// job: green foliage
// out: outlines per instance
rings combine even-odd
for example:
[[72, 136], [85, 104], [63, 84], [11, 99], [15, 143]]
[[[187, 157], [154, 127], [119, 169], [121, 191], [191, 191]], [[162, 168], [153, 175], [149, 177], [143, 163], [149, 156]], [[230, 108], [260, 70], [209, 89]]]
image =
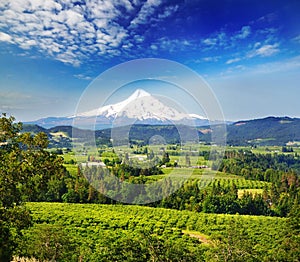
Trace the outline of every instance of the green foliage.
[[276, 251], [277, 251], [274, 255], [274, 260], [279, 261], [299, 261], [300, 253], [300, 206], [299, 202], [294, 204], [289, 214], [288, 215], [287, 222], [284, 229], [285, 233], [285, 235], [281, 243], [278, 247]]
[[23, 126], [19, 123], [14, 123], [15, 118], [3, 114], [0, 119], [0, 233], [0, 261], [9, 261], [11, 257], [12, 252], [16, 245], [16, 239], [22, 229], [30, 225], [30, 217], [29, 213], [22, 205], [23, 200], [50, 200], [54, 201], [60, 199], [63, 189], [63, 177], [65, 174], [62, 159], [46, 151], [48, 144], [48, 139], [46, 133], [39, 133], [35, 135], [28, 133], [19, 134]]
[[169, 153], [164, 151], [163, 154], [161, 162], [161, 165], [163, 165], [170, 162], [170, 160]]
[[0, 119], [0, 261], [9, 261], [11, 257], [12, 251], [15, 247], [16, 234], [23, 228], [30, 224], [30, 220], [29, 213], [21, 205], [21, 193], [17, 185], [27, 180], [20, 171], [20, 163], [19, 159], [21, 155], [21, 150], [19, 146], [18, 135], [22, 125], [14, 123], [14, 118], [12, 117], [7, 118], [4, 113]]
[[[285, 225], [286, 219], [270, 217], [263, 217], [207, 214], [137, 206], [121, 205], [70, 204], [52, 203], [27, 203], [28, 208], [32, 211], [34, 227], [24, 230], [23, 244], [15, 255], [32, 256], [42, 258], [47, 242], [51, 242], [49, 254], [53, 254], [56, 242], [58, 247], [64, 242], [64, 249], [58, 250], [62, 256], [73, 252], [73, 256], [68, 255], [70, 261], [130, 261], [227, 261], [249, 261], [270, 261], [274, 257], [278, 246], [283, 240], [285, 236]], [[182, 233], [186, 230], [200, 232], [208, 237], [205, 243], [195, 238]], [[43, 247], [38, 249], [32, 247], [36, 244]]]
[[76, 246], [74, 240], [66, 230], [62, 226], [58, 225], [36, 224], [34, 227], [23, 236], [23, 240], [19, 247], [19, 251], [21, 256], [28, 257], [33, 257], [42, 261], [67, 261], [65, 262], [74, 261], [78, 261]]
[[216, 248], [211, 249], [207, 256], [210, 261], [230, 261], [234, 262], [255, 261], [262, 261], [263, 254], [259, 254], [259, 250], [255, 250], [255, 241], [252, 240], [248, 232], [244, 231], [244, 227], [241, 221], [237, 219], [229, 222], [226, 226], [226, 235], [212, 236], [212, 241], [215, 247]]

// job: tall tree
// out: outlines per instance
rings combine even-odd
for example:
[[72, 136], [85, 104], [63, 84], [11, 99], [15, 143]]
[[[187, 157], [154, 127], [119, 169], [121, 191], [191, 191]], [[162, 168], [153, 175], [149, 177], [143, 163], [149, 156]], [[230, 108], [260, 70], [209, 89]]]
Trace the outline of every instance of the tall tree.
[[[23, 199], [37, 200], [41, 200], [45, 199], [49, 190], [49, 180], [55, 178], [58, 180], [63, 176], [66, 171], [62, 164], [62, 160], [57, 155], [53, 155], [45, 150], [48, 145], [48, 140], [46, 134], [40, 133], [34, 136], [28, 133], [20, 134], [22, 127], [22, 123], [16, 123], [13, 116], [8, 117], [3, 113], [0, 118], [0, 261], [10, 261], [11, 256], [16, 242], [16, 236], [20, 234], [21, 229], [28, 227], [30, 224], [30, 215], [23, 204]], [[50, 183], [52, 192], [55, 189], [60, 190], [56, 180], [56, 186]], [[35, 197], [39, 199], [32, 199]]]

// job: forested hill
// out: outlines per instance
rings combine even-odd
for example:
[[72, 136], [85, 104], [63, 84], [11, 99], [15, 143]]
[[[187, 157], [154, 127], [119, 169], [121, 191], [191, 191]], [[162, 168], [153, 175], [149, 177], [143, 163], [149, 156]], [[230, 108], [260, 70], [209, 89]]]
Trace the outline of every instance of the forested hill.
[[[236, 122], [227, 126], [227, 144], [232, 145], [284, 145], [289, 142], [293, 141], [300, 142], [300, 118], [278, 117], [266, 117], [268, 118], [240, 121]], [[210, 130], [209, 126], [196, 128], [187, 126], [157, 125], [135, 125], [130, 128], [129, 137], [130, 141], [139, 141], [147, 144], [149, 143], [149, 139], [155, 136], [161, 136], [164, 140], [165, 143], [176, 143], [183, 140], [182, 133], [187, 137], [194, 137], [196, 131], [200, 140], [206, 142], [210, 142]], [[67, 147], [71, 146], [71, 141], [72, 133], [74, 130], [77, 137], [84, 139], [91, 136], [91, 130], [74, 129], [70, 126], [59, 126], [48, 129], [46, 129], [36, 125], [24, 125], [23, 131], [35, 133], [40, 132], [45, 132], [48, 136], [50, 140], [50, 146], [56, 146]], [[96, 130], [96, 140], [100, 143], [109, 143], [111, 135], [111, 129]], [[126, 134], [125, 130], [129, 127], [119, 127], [114, 130], [115, 134]]]
[[291, 141], [300, 141], [300, 118], [278, 117], [266, 117], [268, 118], [250, 120], [244, 121], [239, 121], [232, 124], [227, 127], [227, 143], [234, 145], [258, 144], [263, 145], [283, 145]]

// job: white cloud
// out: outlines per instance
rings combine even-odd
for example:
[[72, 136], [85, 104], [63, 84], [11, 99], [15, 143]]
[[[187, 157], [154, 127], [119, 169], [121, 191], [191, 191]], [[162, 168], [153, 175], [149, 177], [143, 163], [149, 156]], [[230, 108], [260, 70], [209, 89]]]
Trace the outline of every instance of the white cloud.
[[274, 55], [280, 52], [279, 45], [280, 44], [277, 43], [273, 44], [266, 44], [253, 50], [249, 52], [247, 57], [250, 58], [257, 56], [266, 57]]
[[153, 50], [157, 50], [158, 49], [157, 45], [153, 44], [149, 47]]
[[251, 29], [250, 26], [243, 26], [240, 31], [239, 31], [237, 35], [234, 36], [235, 39], [244, 39], [248, 37], [251, 33]]
[[29, 49], [33, 46], [36, 46], [37, 44], [38, 43], [34, 40], [25, 40], [24, 42], [20, 43], [20, 47], [24, 49]]
[[92, 80], [92, 77], [84, 75], [85, 74], [77, 74], [73, 76], [81, 80], [89, 80], [87, 81]]
[[131, 22], [131, 27], [135, 27], [141, 24], [143, 24], [148, 23], [148, 19], [152, 16], [155, 11], [155, 7], [156, 9], [162, 2], [162, 0], [147, 0], [143, 5], [138, 14]]
[[150, 21], [160, 21], [169, 16], [178, 9], [178, 6], [168, 6], [160, 9], [162, 0], [147, 0], [146, 2], [123, 0], [114, 1], [98, 0], [75, 1], [71, 0], [0, 0], [0, 41], [15, 44], [21, 48], [27, 50], [33, 48], [39, 50], [41, 54], [46, 55], [63, 62], [72, 64], [76, 66], [80, 64], [86, 59], [93, 55], [99, 55], [101, 60], [110, 57], [118, 56], [123, 52], [127, 53], [140, 43], [144, 42], [144, 36], [137, 33], [139, 26]]
[[270, 13], [266, 15], [259, 18], [259, 20], [258, 18], [256, 22], [265, 23], [270, 23], [277, 19], [277, 17], [276, 13]]
[[229, 40], [227, 35], [225, 32], [221, 31], [213, 34], [209, 37], [202, 40], [202, 44], [203, 44], [209, 49], [221, 47], [225, 47], [229, 44]]
[[230, 64], [235, 63], [241, 61], [241, 58], [232, 58], [234, 59], [230, 59], [226, 61], [226, 64]]
[[170, 52], [175, 52], [188, 50], [191, 51], [196, 48], [194, 41], [192, 41], [185, 39], [174, 39], [166, 37], [165, 37], [158, 39], [153, 45], [155, 45], [160, 50], [162, 50]]
[[202, 60], [205, 62], [215, 62], [219, 61], [220, 57], [221, 56], [214, 56], [210, 57], [204, 57]]
[[141, 6], [140, 10], [136, 16], [131, 20], [129, 28], [132, 29], [136, 28], [141, 25], [147, 24], [151, 27], [153, 27], [159, 23], [161, 21], [172, 15], [177, 11], [179, 7], [178, 5], [174, 5], [162, 6], [162, 4], [166, 1], [160, 0], [148, 0]]
[[205, 45], [213, 46], [217, 44], [217, 39], [215, 38], [207, 38], [202, 41]]
[[1, 32], [0, 33], [0, 41], [4, 42], [8, 42], [12, 43], [12, 37], [9, 35], [5, 33]]
[[162, 12], [164, 13], [158, 14], [158, 18], [161, 19], [162, 19], [166, 18], [170, 16], [178, 10], [179, 6], [177, 5], [173, 6], [170, 6], [166, 7], [164, 11]]

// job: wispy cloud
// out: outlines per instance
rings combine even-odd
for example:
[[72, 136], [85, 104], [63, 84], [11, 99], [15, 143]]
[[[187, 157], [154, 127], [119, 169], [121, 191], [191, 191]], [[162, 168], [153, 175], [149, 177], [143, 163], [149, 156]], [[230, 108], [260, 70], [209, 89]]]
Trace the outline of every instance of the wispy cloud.
[[207, 57], [203, 57], [202, 60], [202, 61], [209, 62], [216, 62], [220, 60], [220, 56], [211, 56]]
[[192, 41], [192, 42], [186, 39], [176, 39], [167, 37], [163, 37], [159, 39], [155, 42], [155, 44], [158, 48], [159, 47], [160, 50], [167, 50], [170, 52], [183, 51], [189, 49], [187, 50], [192, 51], [194, 47], [195, 49], [194, 41]]
[[23, 109], [24, 104], [30, 101], [31, 101], [32, 97], [31, 95], [25, 93], [19, 92], [8, 92], [10, 91], [5, 92], [1, 91], [3, 92], [0, 92], [0, 111], [12, 110], [19, 109]]
[[77, 78], [77, 79], [90, 81], [90, 80], [94, 79], [90, 76], [87, 76], [83, 74], [77, 74], [73, 76]]
[[239, 65], [231, 66], [225, 70], [220, 73], [218, 77], [220, 76], [225, 78], [229, 78], [239, 76], [242, 74], [254, 75], [261, 74], [273, 74], [279, 72], [285, 72], [298, 71], [300, 68], [300, 56], [295, 56], [290, 58], [279, 61], [261, 63], [252, 65], [250, 66], [243, 65]]
[[209, 37], [202, 40], [202, 43], [208, 47], [209, 48], [215, 48], [222, 46], [226, 46], [226, 45], [228, 41], [228, 37], [225, 32], [221, 31], [216, 33], [215, 33]]
[[233, 54], [233, 58], [228, 59], [225, 63], [225, 64], [229, 65], [240, 62], [246, 60], [252, 59], [256, 57], [270, 57], [275, 55], [280, 52], [279, 45], [279, 43], [269, 44], [263, 44], [259, 42], [255, 42], [257, 43], [254, 43], [251, 49], [247, 51], [246, 49], [242, 54], [239, 53]]
[[292, 41], [296, 42], [300, 44], [300, 33], [299, 35], [293, 38], [292, 37]]
[[145, 24], [148, 23], [149, 17], [150, 19], [153, 13], [154, 13], [156, 8], [162, 3], [162, 0], [147, 0], [142, 6], [136, 17], [130, 22], [131, 27], [136, 27], [141, 24]]
[[280, 44], [276, 43], [274, 44], [268, 44], [260, 46], [258, 46], [248, 53], [247, 57], [250, 58], [257, 56], [266, 57], [274, 55], [280, 52], [279, 45]]
[[232, 58], [234, 59], [230, 59], [226, 61], [226, 64], [230, 64], [238, 62], [242, 60], [241, 58]]
[[227, 32], [223, 29], [222, 28], [219, 32], [215, 32], [208, 37], [202, 40], [202, 44], [204, 44], [208, 50], [211, 49], [216, 49], [220, 48], [224, 49], [229, 49], [234, 47], [237, 45], [238, 41], [244, 40], [244, 39], [248, 38], [251, 33], [251, 27], [247, 25], [245, 26], [244, 26], [238, 31], [232, 34], [232, 33]]
[[248, 37], [250, 35], [251, 31], [251, 27], [249, 26], [243, 26], [239, 32], [232, 38], [235, 39], [244, 39]]

